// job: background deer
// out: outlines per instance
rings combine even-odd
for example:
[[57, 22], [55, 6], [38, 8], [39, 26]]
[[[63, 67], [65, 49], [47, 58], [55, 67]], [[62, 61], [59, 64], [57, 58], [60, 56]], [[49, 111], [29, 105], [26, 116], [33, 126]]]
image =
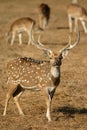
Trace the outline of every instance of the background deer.
[[22, 33], [25, 32], [27, 33], [29, 37], [28, 44], [29, 45], [30, 44], [33, 37], [33, 36], [32, 32], [35, 24], [35, 21], [32, 19], [28, 17], [23, 17], [25, 18], [16, 19], [18, 20], [14, 21], [10, 27], [10, 31], [8, 33], [7, 37], [7, 41], [11, 42], [11, 45], [13, 45], [15, 39], [16, 33], [18, 35], [19, 39], [20, 46], [22, 43]]
[[69, 5], [67, 9], [68, 16], [69, 22], [70, 33], [71, 31], [72, 33], [72, 23], [74, 19], [75, 22], [75, 26], [74, 30], [75, 32], [78, 31], [78, 21], [80, 20], [84, 29], [85, 33], [87, 33], [87, 29], [85, 23], [87, 20], [87, 13], [85, 9], [79, 5], [77, 4], [72, 3], [72, 4]]
[[20, 115], [24, 115], [24, 114], [19, 104], [18, 99], [24, 91], [25, 90], [27, 89], [32, 90], [38, 90], [42, 92], [44, 92], [46, 102], [47, 106], [47, 109], [46, 116], [49, 122], [50, 120], [51, 122], [51, 113], [50, 115], [51, 107], [51, 102], [54, 95], [56, 89], [60, 82], [60, 67], [62, 63], [63, 58], [67, 55], [69, 50], [76, 46], [79, 42], [80, 36], [78, 32], [78, 37], [76, 42], [72, 45], [71, 44], [71, 38], [69, 44], [64, 48], [61, 50], [60, 50], [59, 54], [60, 55], [56, 54], [50, 50], [45, 48], [39, 44], [36, 44], [35, 42], [36, 47], [37, 47], [42, 50], [48, 55], [49, 59], [49, 61], [41, 61], [30, 58], [25, 57], [23, 58], [18, 58], [11, 61], [7, 64], [8, 83], [8, 88], [6, 96], [5, 106], [3, 115], [5, 116], [6, 114], [7, 106], [9, 101], [12, 96], [16, 104]]
[[47, 26], [50, 18], [50, 8], [47, 4], [41, 3], [38, 8], [39, 14], [39, 16], [40, 28], [44, 30]]
[[77, 2], [78, 4], [78, 0], [72, 0], [72, 3], [76, 4]]

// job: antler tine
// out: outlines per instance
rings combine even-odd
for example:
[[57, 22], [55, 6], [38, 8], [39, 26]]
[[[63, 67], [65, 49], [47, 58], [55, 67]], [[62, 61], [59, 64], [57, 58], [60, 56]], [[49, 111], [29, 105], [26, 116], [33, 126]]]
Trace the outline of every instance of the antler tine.
[[70, 46], [66, 49], [71, 49], [75, 47], [79, 42], [80, 40], [80, 32], [78, 32], [78, 37], [76, 42], [72, 45], [70, 43]]
[[71, 37], [69, 35], [69, 44], [64, 48], [59, 51], [61, 52], [65, 50], [69, 50], [73, 48], [79, 43], [80, 39], [80, 31], [78, 31], [78, 37], [76, 42], [72, 45], [71, 44]]
[[70, 46], [71, 42], [71, 36], [69, 34], [69, 43], [65, 46], [67, 47], [65, 47], [58, 51], [60, 52], [64, 51], [66, 49]]
[[39, 34], [38, 41], [39, 42], [37, 42], [32, 39], [32, 43], [39, 49], [43, 50], [45, 52], [53, 52], [51, 50], [44, 47], [44, 46], [40, 41], [40, 36]]

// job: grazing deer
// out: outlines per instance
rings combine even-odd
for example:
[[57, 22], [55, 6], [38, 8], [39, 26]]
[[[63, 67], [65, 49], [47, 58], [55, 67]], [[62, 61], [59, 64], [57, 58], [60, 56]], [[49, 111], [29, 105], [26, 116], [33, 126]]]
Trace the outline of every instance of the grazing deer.
[[47, 4], [41, 3], [43, 4], [40, 4], [38, 8], [39, 12], [39, 17], [40, 27], [43, 31], [47, 26], [50, 18], [50, 8]]
[[69, 22], [70, 33], [71, 31], [72, 33], [72, 23], [74, 19], [75, 23], [75, 29], [74, 30], [75, 32], [78, 31], [78, 21], [80, 20], [84, 29], [85, 33], [87, 33], [87, 29], [85, 23], [86, 20], [87, 22], [87, 13], [85, 9], [79, 5], [77, 4], [73, 4], [73, 3], [69, 5], [67, 9], [68, 16]]
[[20, 46], [22, 43], [22, 34], [23, 32], [27, 32], [28, 36], [29, 36], [28, 45], [30, 44], [33, 37], [33, 36], [32, 32], [35, 24], [35, 21], [32, 19], [28, 17], [25, 17], [18, 19], [15, 21], [13, 23], [10, 27], [10, 31], [8, 32], [7, 39], [8, 42], [11, 42], [11, 45], [13, 45], [16, 34], [18, 35], [19, 39]]
[[44, 92], [45, 96], [46, 103], [47, 105], [47, 109], [46, 116], [49, 122], [50, 120], [51, 122], [51, 113], [50, 115], [51, 107], [51, 102], [54, 95], [56, 89], [60, 82], [60, 67], [62, 63], [63, 58], [67, 55], [69, 50], [76, 46], [79, 43], [80, 35], [78, 32], [78, 38], [76, 42], [72, 45], [71, 44], [71, 40], [69, 43], [66, 47], [61, 50], [60, 50], [59, 54], [60, 55], [56, 54], [50, 50], [45, 48], [39, 44], [34, 43], [38, 48], [42, 50], [48, 55], [49, 59], [49, 61], [41, 61], [30, 58], [25, 57], [23, 58], [18, 58], [11, 61], [7, 64], [8, 83], [8, 88], [6, 96], [5, 106], [3, 115], [5, 116], [6, 114], [7, 106], [9, 101], [12, 96], [16, 104], [20, 115], [24, 115], [24, 114], [19, 104], [18, 99], [24, 91], [25, 90], [27, 89], [32, 90], [38, 90]]
[[72, 3], [76, 4], [77, 2], [78, 4], [78, 0], [72, 0]]

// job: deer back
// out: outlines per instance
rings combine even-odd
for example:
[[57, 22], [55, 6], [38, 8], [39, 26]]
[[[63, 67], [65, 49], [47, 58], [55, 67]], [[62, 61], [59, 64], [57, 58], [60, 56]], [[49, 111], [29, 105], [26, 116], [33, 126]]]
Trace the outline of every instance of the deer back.
[[26, 31], [28, 28], [28, 31], [31, 27], [33, 23], [33, 27], [35, 25], [35, 21], [32, 19], [28, 17], [23, 17], [25, 18], [20, 18], [14, 21], [11, 26], [10, 29], [10, 31]]
[[87, 15], [87, 13], [85, 9], [79, 5], [77, 4], [72, 4], [68, 5], [68, 6], [67, 10], [69, 15], [70, 13], [72, 16], [81, 17], [85, 15]]
[[39, 84], [43, 87], [49, 85], [49, 82], [51, 85], [51, 72], [50, 74], [51, 69], [51, 65], [49, 61], [41, 61], [30, 58], [28, 58], [24, 57], [26, 58], [21, 58], [15, 59], [7, 64], [7, 68], [8, 80], [9, 83], [20, 84], [27, 87], [28, 86], [34, 86]]

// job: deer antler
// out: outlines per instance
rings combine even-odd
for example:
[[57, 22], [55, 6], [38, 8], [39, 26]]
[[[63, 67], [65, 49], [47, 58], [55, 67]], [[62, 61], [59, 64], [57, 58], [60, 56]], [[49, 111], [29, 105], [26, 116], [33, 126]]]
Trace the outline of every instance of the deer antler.
[[80, 39], [80, 32], [78, 30], [78, 37], [76, 42], [72, 45], [71, 44], [71, 37], [69, 35], [69, 42], [67, 46], [59, 51], [60, 52], [62, 52], [66, 50], [69, 50], [73, 48], [79, 43]]
[[40, 36], [39, 34], [38, 41], [39, 42], [37, 42], [32, 39], [32, 42], [37, 48], [42, 50], [46, 53], [52, 53], [52, 51], [51, 50], [44, 47], [44, 46], [40, 41]]

